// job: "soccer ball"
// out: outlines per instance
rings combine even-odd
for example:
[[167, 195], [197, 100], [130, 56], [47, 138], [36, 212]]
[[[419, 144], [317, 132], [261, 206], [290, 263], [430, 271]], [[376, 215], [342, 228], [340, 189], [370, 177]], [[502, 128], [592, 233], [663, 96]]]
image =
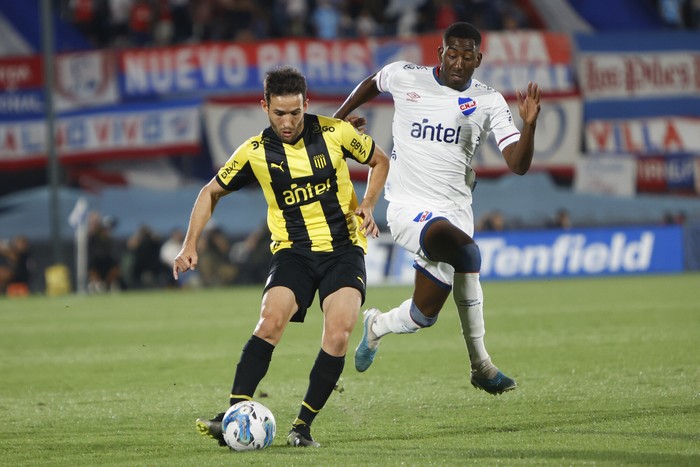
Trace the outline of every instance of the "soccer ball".
[[234, 450], [239, 451], [262, 449], [272, 444], [276, 431], [276, 421], [271, 411], [261, 403], [253, 401], [242, 401], [230, 407], [226, 412], [222, 421], [222, 430], [224, 439], [229, 447]]

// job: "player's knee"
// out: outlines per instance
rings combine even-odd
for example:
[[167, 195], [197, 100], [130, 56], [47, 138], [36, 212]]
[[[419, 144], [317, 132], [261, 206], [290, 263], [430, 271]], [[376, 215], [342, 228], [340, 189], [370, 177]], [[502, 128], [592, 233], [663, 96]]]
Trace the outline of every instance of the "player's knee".
[[428, 317], [424, 315], [422, 311], [417, 307], [413, 301], [411, 301], [410, 310], [409, 310], [411, 318], [420, 328], [430, 327], [435, 324], [438, 318], [438, 314], [432, 317]]
[[455, 268], [455, 272], [462, 273], [472, 273], [479, 272], [481, 267], [481, 258], [480, 251], [476, 243], [470, 243], [460, 247], [457, 251], [451, 265]]

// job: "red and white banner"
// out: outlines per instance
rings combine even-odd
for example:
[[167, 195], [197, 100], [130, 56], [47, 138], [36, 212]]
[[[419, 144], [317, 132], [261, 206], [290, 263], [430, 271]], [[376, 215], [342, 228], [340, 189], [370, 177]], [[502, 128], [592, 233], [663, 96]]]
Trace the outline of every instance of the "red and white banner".
[[664, 154], [685, 153], [700, 153], [700, 119], [696, 118], [672, 117], [660, 117], [656, 118], [615, 120], [592, 120], [586, 123], [585, 138], [587, 152], [592, 153]]
[[582, 54], [578, 62], [578, 73], [582, 93], [587, 100], [649, 98], [657, 99], [666, 96], [680, 97], [685, 96], [697, 96], [700, 91], [700, 53], [687, 51], [662, 51], [652, 52], [647, 51], [630, 53], [590, 53]]
[[[56, 153], [66, 162], [105, 157], [114, 158], [169, 154], [197, 154], [200, 150], [200, 111], [196, 102], [122, 106], [63, 116], [56, 120]], [[44, 165], [46, 161], [46, 127], [43, 119], [33, 119], [19, 122], [0, 122], [0, 167], [18, 167], [34, 165]]]

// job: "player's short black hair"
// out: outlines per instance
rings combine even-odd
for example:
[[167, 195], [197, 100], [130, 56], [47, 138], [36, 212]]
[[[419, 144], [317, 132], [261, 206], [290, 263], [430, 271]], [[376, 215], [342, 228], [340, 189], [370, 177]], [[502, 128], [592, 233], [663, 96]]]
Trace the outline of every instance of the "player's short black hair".
[[470, 39], [474, 40], [476, 46], [480, 46], [482, 41], [482, 36], [478, 29], [470, 23], [466, 22], [456, 22], [449, 26], [445, 31], [443, 37], [444, 44], [451, 37], [455, 38]]
[[283, 66], [267, 72], [264, 82], [264, 99], [269, 104], [271, 95], [276, 95], [281, 96], [302, 94], [303, 99], [306, 100], [307, 87], [306, 80], [303, 74], [295, 68], [290, 66]]

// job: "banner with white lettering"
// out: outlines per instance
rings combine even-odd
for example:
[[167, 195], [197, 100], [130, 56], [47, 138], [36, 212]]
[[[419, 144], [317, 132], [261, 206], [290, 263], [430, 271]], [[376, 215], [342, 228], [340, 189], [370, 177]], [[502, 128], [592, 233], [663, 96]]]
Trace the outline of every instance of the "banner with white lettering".
[[598, 155], [579, 159], [576, 167], [573, 188], [575, 192], [579, 193], [611, 195], [625, 197], [633, 197], [636, 193], [636, 157], [628, 155], [607, 156]]
[[700, 37], [697, 33], [673, 31], [650, 34], [646, 33], [615, 33], [575, 34], [574, 39], [578, 52], [576, 56], [577, 72], [585, 102], [585, 120], [638, 118], [671, 115], [700, 117]]
[[[385, 65], [396, 60], [405, 60], [427, 66], [437, 65], [437, 50], [443, 41], [439, 33], [408, 39], [396, 39], [376, 38], [330, 41], [307, 39], [272, 40], [246, 44], [229, 42], [124, 50], [119, 52], [119, 68], [118, 79], [121, 96], [126, 100], [150, 99], [175, 95], [200, 96], [222, 95], [261, 96], [264, 77], [269, 70], [281, 65], [292, 65], [305, 73], [310, 91], [317, 95], [347, 95], [359, 82]], [[499, 33], [485, 34], [482, 48], [485, 58], [474, 77], [508, 95], [512, 97], [517, 89], [525, 90], [529, 81], [537, 81], [546, 94], [571, 94], [577, 91], [572, 69], [571, 42], [568, 36], [563, 34], [524, 31], [516, 33]]]
[[[184, 101], [154, 104], [126, 105], [63, 114], [56, 120], [56, 150], [62, 161], [66, 163], [105, 157], [116, 158], [169, 154], [197, 154], [200, 150], [200, 102]], [[0, 123], [0, 167], [16, 167], [42, 165], [46, 164], [46, 126], [42, 118]]]
[[681, 194], [693, 194], [700, 193], [696, 188], [700, 175], [696, 170], [697, 161], [700, 160], [700, 156], [686, 155], [662, 155], [660, 156], [646, 156], [637, 158], [637, 191], [647, 193], [666, 193], [671, 192]]
[[0, 58], [0, 120], [12, 120], [20, 116], [40, 116], [44, 110], [43, 75], [40, 56]]
[[[645, 227], [557, 230], [511, 231], [499, 234], [477, 233], [475, 239], [480, 248], [482, 260], [481, 275], [482, 280], [527, 279], [548, 279], [558, 277], [675, 273], [683, 271], [683, 231], [681, 226], [649, 226]], [[389, 284], [412, 284], [415, 272], [413, 268], [413, 255], [387, 239], [370, 241], [367, 259], [368, 285]]]
[[[526, 91], [528, 82], [537, 82], [545, 96], [556, 94], [578, 94], [578, 89], [574, 72], [571, 48], [571, 39], [568, 34], [547, 32], [524, 31], [484, 33], [481, 49], [483, 56], [482, 64], [475, 72], [474, 77], [509, 97], [514, 96], [516, 90]], [[441, 44], [442, 40], [441, 36], [436, 36], [431, 47], [424, 46], [424, 56], [427, 64], [436, 64], [436, 44]]]

